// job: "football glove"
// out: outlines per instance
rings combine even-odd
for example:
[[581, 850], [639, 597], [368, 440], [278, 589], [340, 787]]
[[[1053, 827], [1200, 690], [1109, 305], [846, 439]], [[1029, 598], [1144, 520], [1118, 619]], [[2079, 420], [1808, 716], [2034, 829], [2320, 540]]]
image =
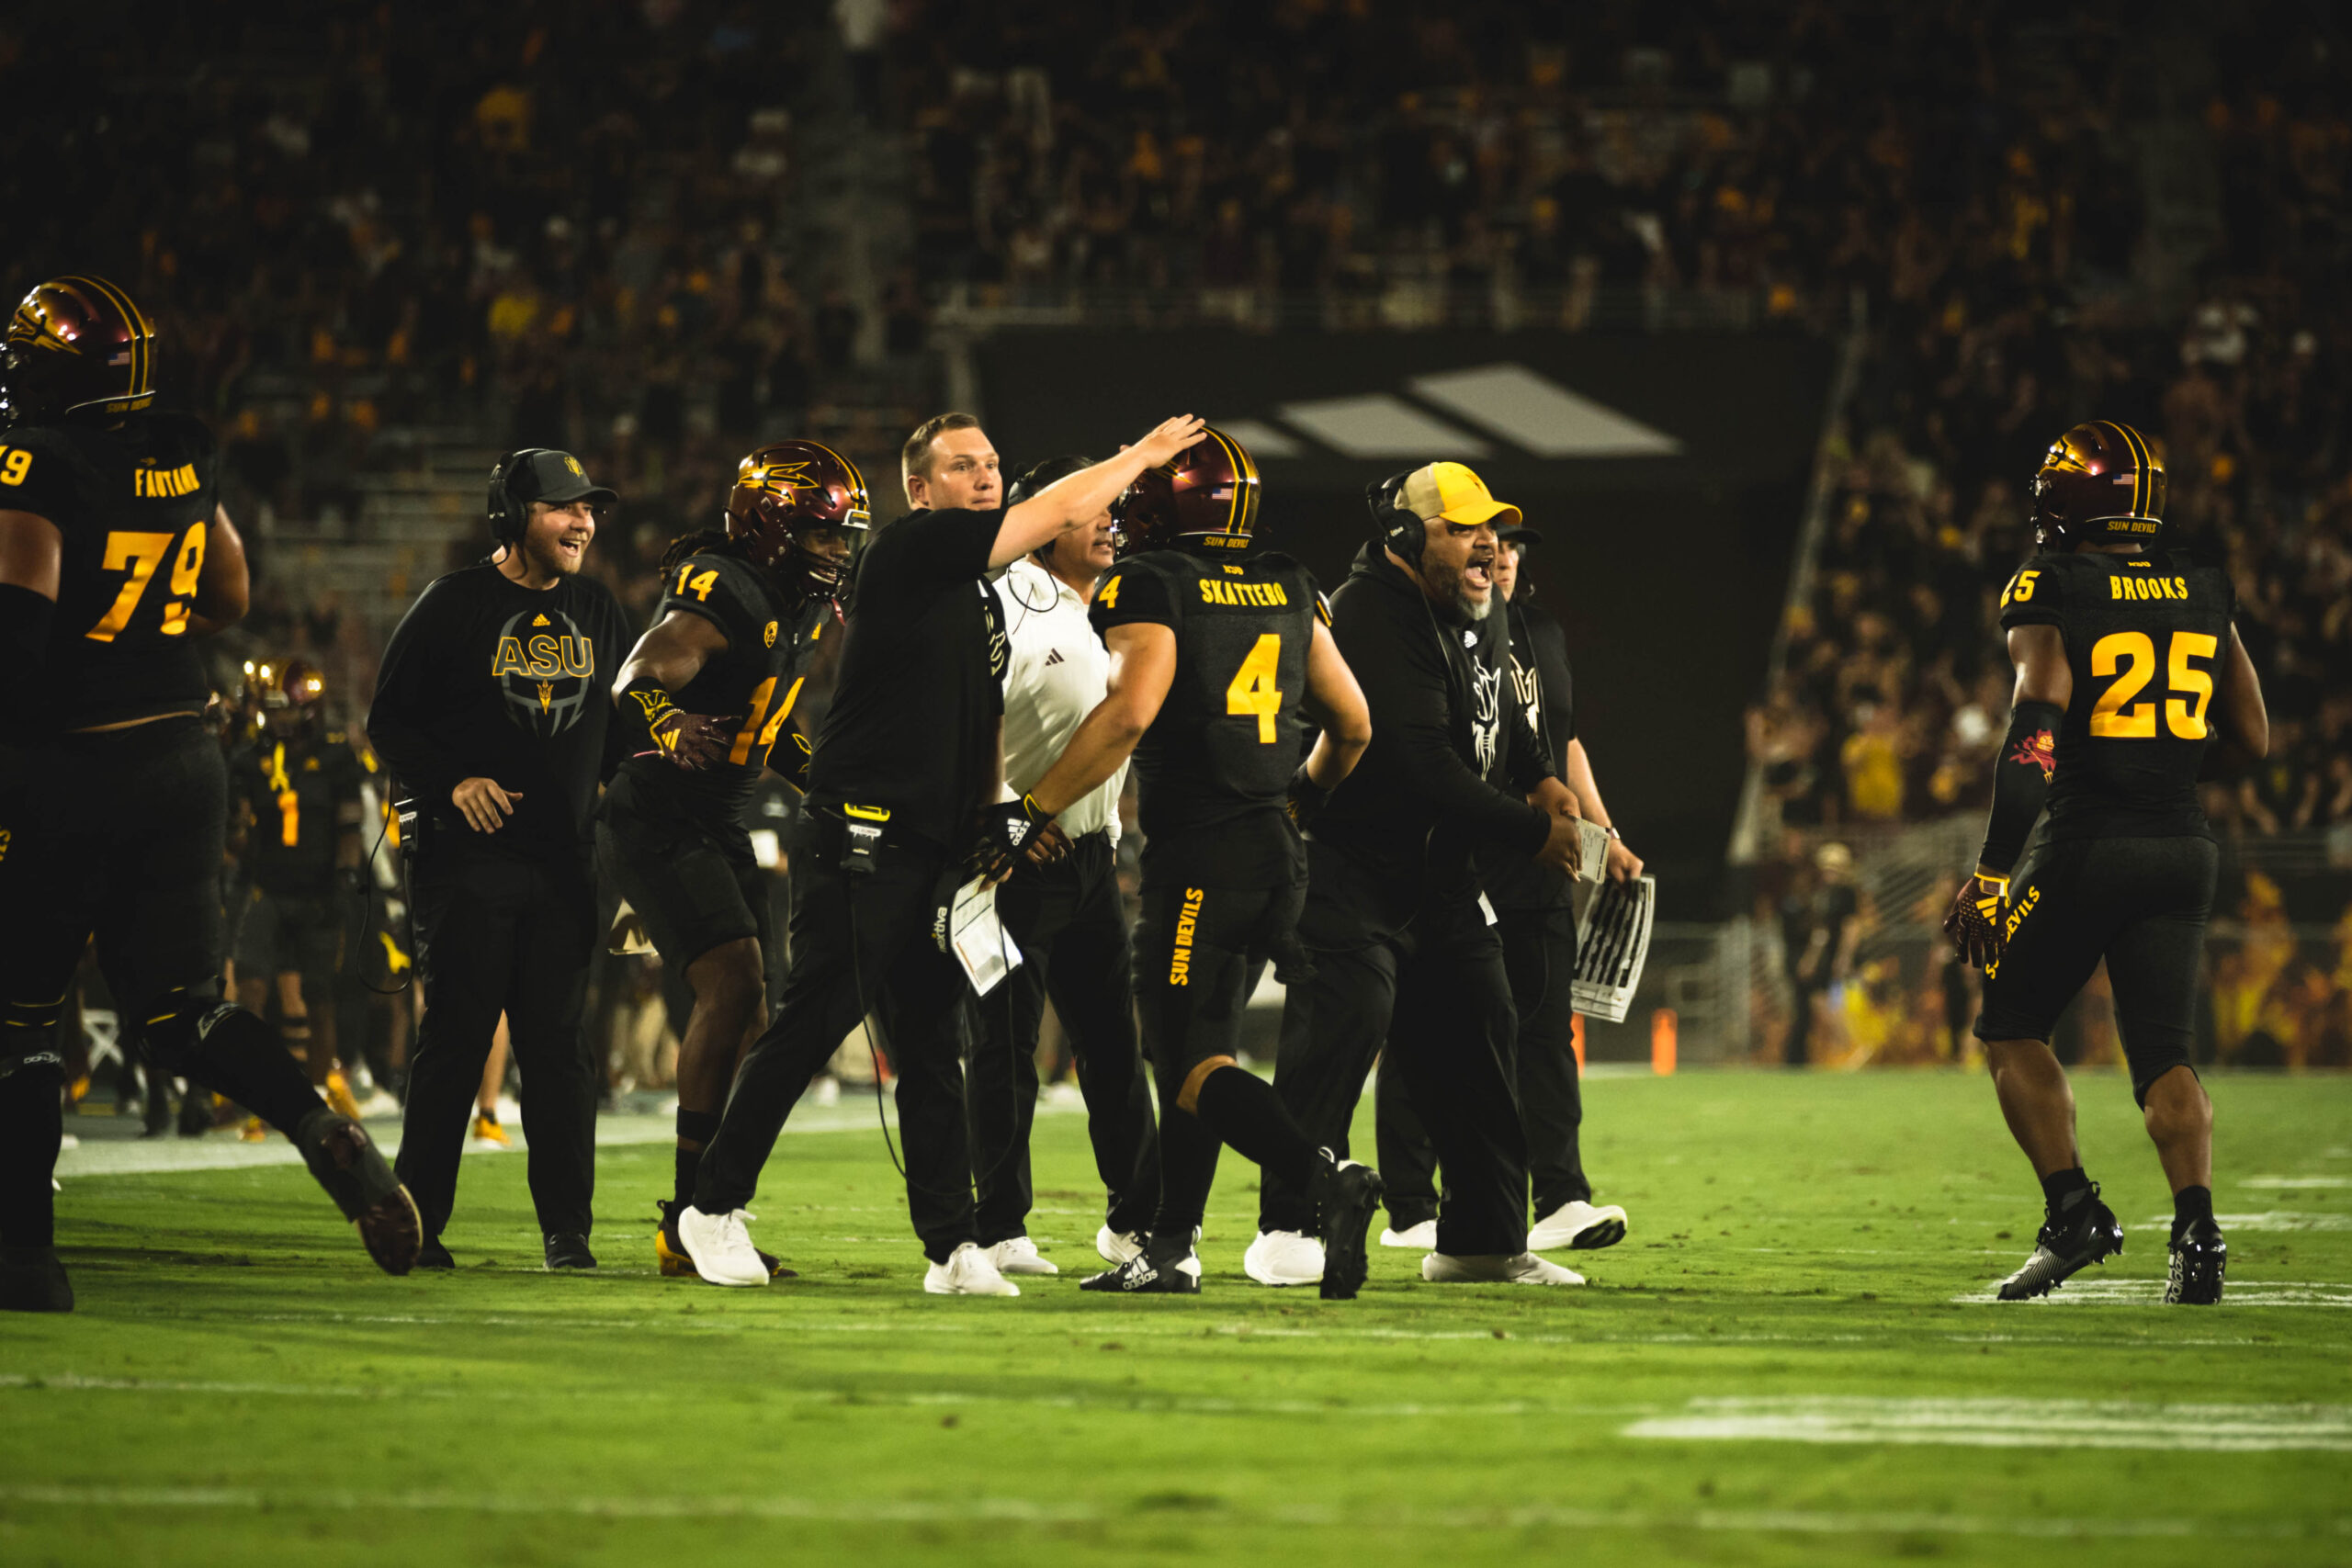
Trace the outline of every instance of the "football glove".
[[1000, 882], [1010, 874], [1035, 835], [1051, 821], [1051, 815], [1039, 808], [1032, 796], [1024, 795], [1019, 799], [984, 807], [980, 812], [979, 837], [967, 858], [967, 872], [993, 883]]
[[1303, 831], [1309, 827], [1314, 819], [1329, 803], [1332, 792], [1314, 783], [1306, 764], [1302, 763], [1295, 773], [1289, 785], [1285, 809], [1293, 823]]
[[1962, 882], [1941, 929], [1953, 942], [1957, 955], [1964, 964], [1982, 969], [1999, 961], [2004, 944], [2003, 925], [2007, 908], [2007, 878], [1977, 873]]

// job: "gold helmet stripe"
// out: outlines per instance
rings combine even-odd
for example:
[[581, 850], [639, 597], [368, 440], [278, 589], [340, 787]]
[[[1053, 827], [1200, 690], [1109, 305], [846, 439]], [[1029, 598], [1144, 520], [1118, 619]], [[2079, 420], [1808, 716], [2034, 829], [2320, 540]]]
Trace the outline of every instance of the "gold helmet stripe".
[[1211, 426], [1205, 433], [1218, 443], [1227, 455], [1235, 477], [1227, 523], [1223, 531], [1229, 535], [1248, 536], [1253, 530], [1258, 490], [1252, 482], [1258, 477], [1254, 462], [1237, 442]]
[[82, 287], [98, 295], [116, 309], [131, 334], [131, 373], [129, 397], [137, 399], [152, 392], [152, 325], [127, 293], [107, 280], [91, 276], [77, 275], [60, 279], [62, 283]]
[[2134, 430], [2120, 422], [2101, 421], [2116, 433], [2132, 457], [2135, 465], [2134, 491], [2132, 511], [2132, 516], [2145, 516], [2147, 513], [2147, 497], [2152, 485], [2149, 456], [2144, 443]]
[[827, 454], [842, 466], [849, 479], [853, 489], [861, 497], [868, 495], [866, 484], [861, 469], [846, 455], [822, 443], [808, 441], [807, 445]]

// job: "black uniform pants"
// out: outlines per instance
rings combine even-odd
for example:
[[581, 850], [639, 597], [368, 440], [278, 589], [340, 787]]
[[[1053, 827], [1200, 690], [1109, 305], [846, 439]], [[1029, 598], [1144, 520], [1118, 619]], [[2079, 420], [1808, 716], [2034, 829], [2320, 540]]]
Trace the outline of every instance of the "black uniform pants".
[[930, 930], [936, 897], [952, 862], [946, 852], [907, 840], [886, 843], [871, 871], [842, 870], [844, 829], [841, 819], [812, 807], [795, 845], [789, 973], [771, 1022], [745, 1055], [720, 1125], [701, 1156], [695, 1207], [707, 1214], [746, 1207], [792, 1107], [860, 1020], [875, 1015], [897, 1075], [896, 1097], [912, 1223], [929, 1258], [943, 1263], [958, 1245], [975, 1239], [972, 1171], [964, 1093], [961, 1004], [970, 988], [956, 960], [937, 950]]
[[[1570, 987], [1577, 954], [1577, 933], [1572, 909], [1501, 909], [1496, 925], [1518, 1021], [1514, 1075], [1527, 1145], [1534, 1212], [1539, 1216], [1592, 1194], [1580, 1162], [1581, 1100], [1573, 1041], [1574, 1010]], [[1401, 1074], [1383, 1072], [1376, 1091], [1379, 1162], [1394, 1227], [1401, 1230], [1438, 1216], [1437, 1156]]]
[[[1410, 1094], [1446, 1178], [1439, 1216], [1439, 1251], [1458, 1257], [1523, 1252], [1527, 1229], [1527, 1146], [1512, 1082], [1511, 1056], [1517, 1022], [1500, 942], [1475, 901], [1453, 900], [1425, 906], [1398, 933], [1335, 951], [1321, 944], [1347, 919], [1344, 909], [1314, 907], [1338, 894], [1310, 882], [1305, 932], [1317, 974], [1287, 991], [1274, 1086], [1309, 1138], [1346, 1156], [1351, 1123], [1375, 1055]], [[1312, 1200], [1268, 1174], [1262, 1181], [1260, 1229], [1312, 1232], [1316, 1222]]]
[[967, 1081], [978, 1200], [977, 1238], [983, 1247], [1023, 1235], [1034, 1199], [1028, 1146], [1039, 1088], [1035, 1052], [1047, 997], [1069, 1036], [1099, 1176], [1107, 1191], [1107, 1224], [1117, 1232], [1148, 1230], [1159, 1199], [1159, 1156], [1151, 1104], [1144, 1073], [1132, 991], [1133, 952], [1109, 833], [1098, 830], [1076, 840], [1067, 859], [1049, 866], [1024, 864], [996, 891], [998, 918], [1021, 949], [1023, 962], [988, 997], [976, 998], [975, 1048]]
[[415, 865], [412, 879], [424, 1010], [412, 1064], [397, 1172], [417, 1202], [427, 1235], [438, 1235], [450, 1217], [467, 1129], [501, 1012], [508, 1018], [512, 1053], [522, 1075], [522, 1118], [528, 1144], [528, 1180], [542, 1232], [587, 1235], [592, 1229], [595, 1114], [602, 1073], [582, 1024], [587, 981], [597, 930], [594, 888], [585, 855], [525, 858], [468, 844], [456, 829], [445, 829]]

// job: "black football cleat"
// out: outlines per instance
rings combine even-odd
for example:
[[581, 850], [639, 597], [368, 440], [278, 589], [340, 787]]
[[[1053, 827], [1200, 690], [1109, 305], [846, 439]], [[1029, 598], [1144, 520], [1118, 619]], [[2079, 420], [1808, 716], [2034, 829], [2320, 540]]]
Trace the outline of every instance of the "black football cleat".
[[2124, 1249], [2124, 1234], [2111, 1211], [2099, 1200], [2098, 1184], [2071, 1199], [2064, 1214], [2051, 1213], [2037, 1236], [2037, 1247], [2023, 1267], [1999, 1283], [1998, 1300], [2023, 1301], [2046, 1295], [2085, 1267], [2098, 1263]]
[[74, 1296], [67, 1273], [51, 1247], [0, 1248], [0, 1311], [65, 1313], [74, 1311]]
[[414, 1202], [360, 1124], [322, 1106], [302, 1119], [291, 1137], [315, 1178], [348, 1220], [354, 1223], [371, 1258], [389, 1274], [405, 1275], [417, 1264], [424, 1239], [421, 1218]]
[[590, 1248], [585, 1235], [575, 1233], [550, 1233], [544, 1236], [544, 1267], [549, 1271], [594, 1271], [598, 1263]]
[[1080, 1290], [1098, 1292], [1198, 1294], [1202, 1266], [1190, 1240], [1166, 1240], [1148, 1236], [1141, 1251], [1123, 1264], [1080, 1280]]
[[2165, 1299], [2167, 1304], [2217, 1304], [2222, 1296], [2228, 1247], [2215, 1220], [2206, 1217], [2192, 1221], [2182, 1235], [2171, 1243], [2168, 1280]]
[[1367, 1235], [1384, 1199], [1385, 1190], [1377, 1171], [1352, 1160], [1340, 1161], [1327, 1149], [1319, 1151], [1323, 1164], [1317, 1173], [1312, 1190], [1317, 1204], [1324, 1249], [1324, 1268], [1317, 1290], [1324, 1300], [1353, 1300], [1368, 1277]]
[[442, 1271], [454, 1270], [457, 1266], [454, 1258], [438, 1236], [424, 1237], [415, 1266], [419, 1269]]

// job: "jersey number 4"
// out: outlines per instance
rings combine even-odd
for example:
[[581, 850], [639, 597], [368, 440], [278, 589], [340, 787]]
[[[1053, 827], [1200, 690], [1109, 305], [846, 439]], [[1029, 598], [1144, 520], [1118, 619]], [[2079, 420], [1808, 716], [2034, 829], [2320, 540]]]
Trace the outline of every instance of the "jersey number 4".
[[[2153, 678], [2158, 662], [2154, 642], [2148, 633], [2128, 630], [2099, 638], [2091, 650], [2092, 674], [2117, 677], [2096, 702], [2088, 725], [2090, 736], [2101, 739], [2155, 739], [2158, 732], [2154, 701], [2133, 702]], [[2191, 660], [2212, 660], [2220, 647], [2215, 636], [2183, 631], [2172, 633], [2167, 657], [2169, 694], [2164, 704], [2165, 727], [2173, 738], [2199, 741], [2208, 736], [2207, 713], [2214, 690], [2211, 670], [2198, 668]]]
[[207, 543], [206, 525], [200, 521], [190, 525], [175, 549], [174, 534], [119, 531], [107, 533], [102, 561], [105, 570], [130, 573], [105, 615], [85, 635], [90, 639], [110, 643], [124, 630], [166, 558], [173, 563], [168, 581], [171, 597], [164, 604], [160, 631], [164, 636], [183, 636], [187, 628], [190, 602], [197, 592]]
[[1258, 723], [1258, 739], [1261, 744], [1274, 744], [1277, 739], [1277, 721], [1283, 694], [1276, 685], [1281, 648], [1280, 633], [1261, 634], [1241, 664], [1227, 691], [1227, 715], [1255, 716]]

